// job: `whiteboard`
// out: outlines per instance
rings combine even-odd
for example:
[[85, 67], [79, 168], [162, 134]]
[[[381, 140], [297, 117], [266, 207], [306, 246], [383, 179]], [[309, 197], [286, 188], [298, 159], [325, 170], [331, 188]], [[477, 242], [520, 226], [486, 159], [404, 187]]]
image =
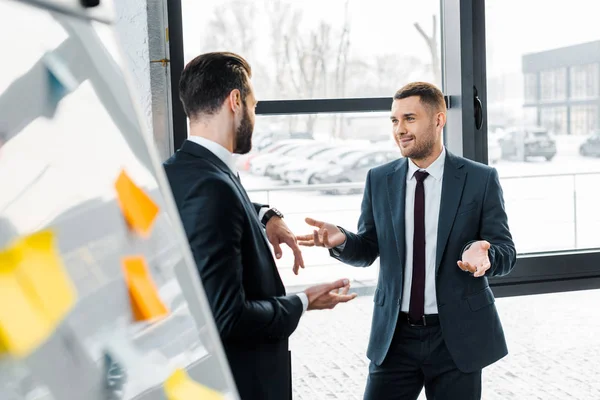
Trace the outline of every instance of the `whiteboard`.
[[[11, 55], [10, 62], [3, 63], [0, 81], [0, 249], [5, 249], [20, 238], [49, 228], [54, 233], [58, 252], [77, 295], [73, 308], [46, 339], [24, 358], [16, 358], [7, 353], [0, 355], [0, 398], [4, 400], [46, 399], [65, 400], [124, 398], [129, 399], [166, 399], [162, 384], [177, 368], [184, 368], [194, 381], [219, 392], [227, 399], [237, 399], [238, 395], [161, 164], [151, 139], [143, 133], [128, 79], [112, 25], [69, 16], [15, 1], [0, 0], [0, 54]], [[132, 320], [130, 293], [123, 277], [122, 258], [130, 255], [140, 255], [144, 257], [160, 298], [170, 312], [165, 318], [138, 322]], [[130, 229], [117, 200], [115, 181], [123, 170], [160, 209], [148, 236], [142, 236]]]

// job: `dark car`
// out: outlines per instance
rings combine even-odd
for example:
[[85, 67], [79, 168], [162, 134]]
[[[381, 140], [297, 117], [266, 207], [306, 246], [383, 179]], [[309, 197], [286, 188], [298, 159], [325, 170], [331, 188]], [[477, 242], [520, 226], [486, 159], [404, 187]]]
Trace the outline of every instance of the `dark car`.
[[579, 149], [579, 153], [583, 156], [587, 156], [600, 157], [600, 130], [596, 131], [584, 141], [581, 145]]
[[542, 157], [549, 161], [555, 157], [557, 150], [555, 140], [552, 138], [547, 129], [540, 127], [532, 127], [528, 128], [518, 128], [509, 130], [499, 141], [501, 147], [503, 159], [516, 159], [520, 161], [525, 161], [533, 157]]

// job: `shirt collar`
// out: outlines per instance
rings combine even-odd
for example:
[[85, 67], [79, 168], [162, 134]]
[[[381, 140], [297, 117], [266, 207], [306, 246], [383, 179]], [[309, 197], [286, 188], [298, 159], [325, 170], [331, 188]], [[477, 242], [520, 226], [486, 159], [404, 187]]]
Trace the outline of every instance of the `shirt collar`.
[[223, 161], [235, 176], [238, 172], [233, 154], [229, 152], [226, 148], [215, 142], [205, 138], [197, 136], [189, 136], [188, 139], [189, 140], [204, 147], [210, 151], [222, 161]]
[[415, 172], [420, 170], [428, 172], [430, 176], [439, 181], [442, 179], [443, 175], [446, 153], [445, 147], [444, 146], [441, 153], [435, 161], [426, 169], [422, 169], [417, 166], [409, 158], [408, 163], [408, 169], [407, 180], [413, 179]]

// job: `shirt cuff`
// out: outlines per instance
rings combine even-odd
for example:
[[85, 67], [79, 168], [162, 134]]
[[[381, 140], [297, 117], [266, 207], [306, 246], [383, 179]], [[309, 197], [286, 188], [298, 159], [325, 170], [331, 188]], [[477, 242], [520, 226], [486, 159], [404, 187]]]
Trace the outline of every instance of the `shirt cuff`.
[[339, 257], [343, 251], [345, 247], [347, 240], [346, 238], [343, 243], [338, 246], [331, 248], [333, 255]]
[[307, 295], [303, 292], [301, 292], [296, 294], [300, 299], [302, 303], [303, 307], [303, 313], [307, 311], [308, 305], [308, 299]]
[[261, 222], [265, 214], [269, 209], [269, 207], [268, 207], [264, 206], [266, 207], [261, 207], [261, 208], [258, 214], [258, 220]]

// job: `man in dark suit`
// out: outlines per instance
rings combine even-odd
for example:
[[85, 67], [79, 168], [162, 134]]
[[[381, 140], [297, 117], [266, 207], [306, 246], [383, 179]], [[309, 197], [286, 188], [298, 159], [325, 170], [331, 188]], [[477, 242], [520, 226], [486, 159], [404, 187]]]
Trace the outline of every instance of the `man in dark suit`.
[[367, 355], [371, 361], [365, 395], [367, 400], [416, 399], [424, 386], [428, 399], [468, 400], [481, 398], [481, 370], [507, 354], [506, 342], [487, 277], [507, 275], [516, 262], [516, 253], [508, 225], [501, 186], [495, 169], [451, 154], [443, 147], [442, 130], [446, 121], [446, 107], [442, 93], [433, 85], [417, 82], [403, 87], [394, 96], [391, 113], [394, 136], [404, 158], [373, 169], [368, 173], [357, 234], [328, 223], [307, 218], [307, 223], [317, 228], [312, 234], [298, 237], [300, 245], [327, 247], [333, 257], [353, 266], [367, 267], [380, 257], [380, 274], [374, 297], [374, 313]]
[[356, 296], [347, 294], [349, 286], [347, 279], [312, 287], [296, 295], [286, 294], [269, 246], [270, 240], [279, 259], [281, 255], [280, 243], [286, 243], [295, 251], [294, 273], [304, 264], [294, 235], [288, 230], [280, 212], [251, 202], [240, 182], [232, 153], [244, 154], [250, 151], [256, 101], [250, 80], [252, 70], [244, 59], [232, 53], [209, 53], [198, 56], [185, 67], [179, 85], [180, 97], [190, 122], [189, 138], [164, 166], [185, 231], [240, 395], [243, 400], [291, 400], [291, 373], [288, 338], [295, 330], [304, 310], [329, 309], [341, 302], [347, 302]]

